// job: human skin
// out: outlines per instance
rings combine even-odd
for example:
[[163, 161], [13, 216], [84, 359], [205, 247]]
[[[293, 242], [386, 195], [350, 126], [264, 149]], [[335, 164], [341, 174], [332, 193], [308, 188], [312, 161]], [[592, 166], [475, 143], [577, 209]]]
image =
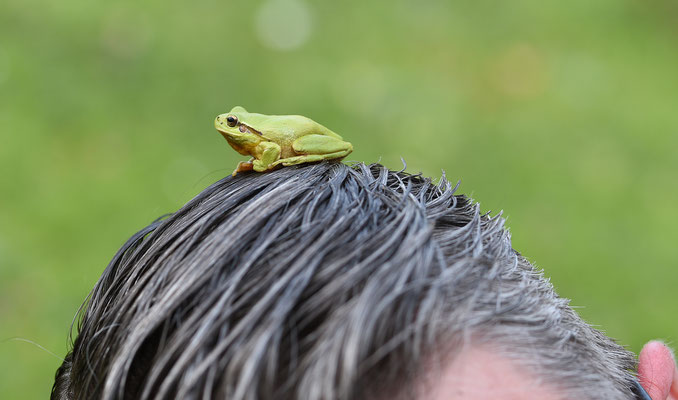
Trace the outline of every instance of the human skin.
[[[537, 376], [517, 366], [514, 362], [488, 349], [480, 347], [472, 347], [463, 351], [450, 363], [442, 369], [431, 385], [421, 389], [421, 400], [473, 400], [490, 399], [521, 400], [530, 399], [553, 400], [564, 400], [565, 398], [549, 385], [538, 380]], [[678, 373], [672, 353], [664, 343], [653, 341], [644, 346], [639, 356], [638, 374], [639, 380], [653, 400], [678, 400]]]
[[471, 346], [459, 354], [434, 377], [430, 376], [428, 380], [432, 385], [422, 382], [420, 400], [483, 400], [492, 399], [515, 400], [535, 399], [548, 400], [565, 400], [554, 389], [539, 381], [537, 377], [517, 365], [512, 361], [486, 348], [475, 346]]

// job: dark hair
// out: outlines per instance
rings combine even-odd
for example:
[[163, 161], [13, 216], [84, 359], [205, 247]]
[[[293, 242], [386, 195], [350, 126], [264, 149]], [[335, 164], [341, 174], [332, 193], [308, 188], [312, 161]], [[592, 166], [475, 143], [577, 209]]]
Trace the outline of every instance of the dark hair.
[[458, 195], [443, 176], [438, 185], [421, 176], [391, 171], [379, 165], [324, 163], [283, 168], [269, 173], [244, 173], [218, 181], [174, 213], [139, 231], [119, 250], [102, 275], [80, 312], [77, 340], [58, 372], [51, 399], [210, 399], [289, 399], [322, 400], [366, 398], [384, 390], [410, 398], [423, 361], [442, 347], [451, 355], [467, 340], [488, 344], [538, 373], [544, 380], [573, 398], [629, 399], [634, 356], [580, 319], [537, 269], [512, 248], [502, 217], [479, 213], [479, 206], [463, 195]]

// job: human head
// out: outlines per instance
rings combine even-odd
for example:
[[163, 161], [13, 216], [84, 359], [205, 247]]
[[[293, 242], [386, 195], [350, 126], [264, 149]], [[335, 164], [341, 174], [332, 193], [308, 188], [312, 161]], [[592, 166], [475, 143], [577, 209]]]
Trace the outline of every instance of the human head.
[[179, 210], [139, 231], [119, 250], [100, 278], [81, 312], [74, 348], [58, 372], [52, 399], [91, 398], [193, 398], [329, 400], [342, 399], [416, 398], [433, 370], [472, 349], [484, 349], [511, 361], [570, 399], [629, 399], [635, 361], [633, 355], [584, 322], [555, 291], [547, 279], [513, 248], [502, 218], [481, 213], [477, 204], [460, 194], [443, 177], [438, 185], [421, 176], [391, 171], [379, 165], [364, 166], [325, 162], [262, 173], [239, 174], [211, 185]]

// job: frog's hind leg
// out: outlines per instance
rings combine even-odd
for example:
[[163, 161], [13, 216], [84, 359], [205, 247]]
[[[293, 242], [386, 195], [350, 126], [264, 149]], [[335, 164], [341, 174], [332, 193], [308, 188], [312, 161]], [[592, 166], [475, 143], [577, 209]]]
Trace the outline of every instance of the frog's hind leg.
[[306, 153], [305, 155], [295, 156], [278, 160], [273, 164], [281, 164], [284, 166], [294, 165], [311, 162], [315, 162], [330, 159], [340, 159], [351, 153], [353, 149], [350, 143], [340, 140], [330, 136], [320, 135], [307, 135], [295, 140], [292, 145], [294, 151], [298, 153]]

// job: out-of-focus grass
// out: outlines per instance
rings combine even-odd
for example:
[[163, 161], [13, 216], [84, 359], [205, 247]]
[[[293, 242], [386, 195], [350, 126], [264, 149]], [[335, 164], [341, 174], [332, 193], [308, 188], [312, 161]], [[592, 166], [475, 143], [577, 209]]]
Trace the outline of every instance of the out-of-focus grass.
[[401, 155], [411, 171], [438, 177], [442, 168], [451, 180], [462, 179], [461, 190], [479, 200], [485, 210], [505, 210], [516, 247], [544, 270], [563, 296], [570, 297], [586, 318], [635, 351], [649, 338], [676, 338], [678, 207], [678, 9], [673, 1], [588, 1], [436, 2], [396, 1], [389, 2], [277, 0], [268, 1], [118, 2], [5, 0], [0, 5], [0, 385], [3, 398], [46, 398], [59, 360], [27, 342], [6, 339], [16, 337], [31, 340], [63, 357], [71, 318], [113, 254], [130, 234], [165, 212], [173, 211], [208, 184], [229, 173], [240, 158], [213, 129], [213, 117], [237, 104], [265, 114], [305, 114], [345, 136], [356, 147], [349, 159], [400, 167]]

